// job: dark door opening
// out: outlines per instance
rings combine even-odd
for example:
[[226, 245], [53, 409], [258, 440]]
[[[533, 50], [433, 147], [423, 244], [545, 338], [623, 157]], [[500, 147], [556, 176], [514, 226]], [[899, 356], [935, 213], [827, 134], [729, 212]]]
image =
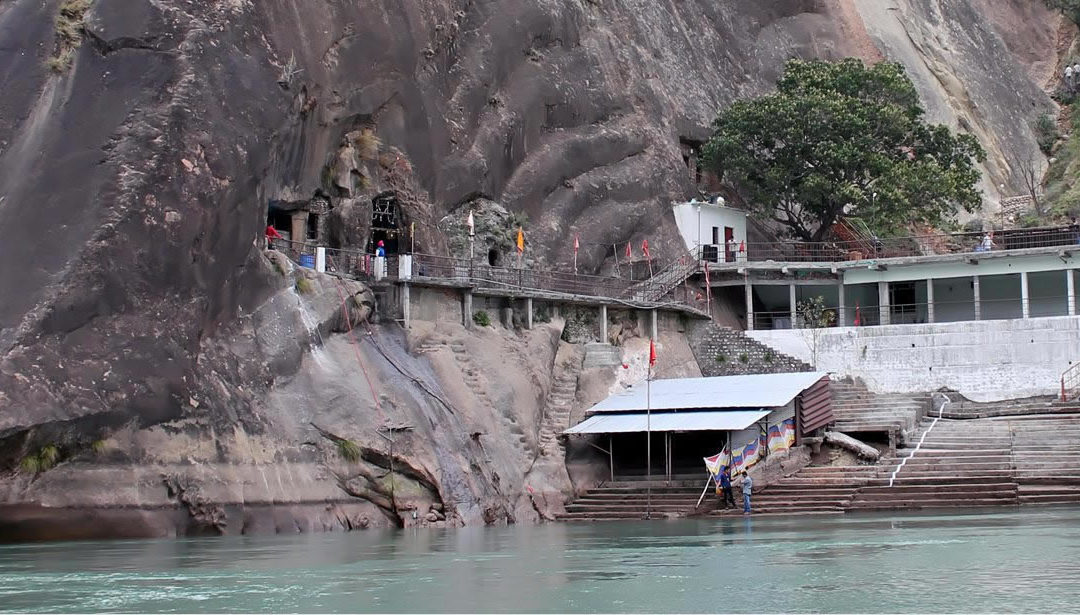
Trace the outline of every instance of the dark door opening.
[[726, 254], [726, 262], [734, 262], [736, 259], [736, 248], [734, 245], [734, 228], [724, 226], [724, 242]]
[[894, 282], [889, 285], [890, 317], [890, 322], [894, 324], [912, 323], [916, 321], [917, 307], [916, 282]]
[[371, 246], [369, 251], [376, 252], [380, 242], [382, 242], [386, 255], [399, 254], [400, 220], [396, 196], [392, 193], [386, 193], [375, 197], [372, 201], [371, 236]]

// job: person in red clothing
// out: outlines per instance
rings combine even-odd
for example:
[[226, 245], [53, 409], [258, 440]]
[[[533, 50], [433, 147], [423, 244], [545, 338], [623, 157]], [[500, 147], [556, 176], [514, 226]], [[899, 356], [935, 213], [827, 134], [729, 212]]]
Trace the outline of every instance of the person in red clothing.
[[274, 225], [268, 225], [265, 232], [266, 238], [266, 244], [267, 249], [272, 249], [272, 239], [284, 239], [282, 235], [272, 226]]

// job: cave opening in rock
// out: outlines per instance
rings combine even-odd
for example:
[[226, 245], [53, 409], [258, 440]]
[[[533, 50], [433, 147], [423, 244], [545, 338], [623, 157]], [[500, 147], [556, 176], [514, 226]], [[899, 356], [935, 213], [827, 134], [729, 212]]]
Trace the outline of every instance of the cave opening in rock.
[[680, 148], [682, 155], [683, 162], [687, 168], [691, 181], [696, 185], [701, 185], [703, 178], [702, 167], [700, 157], [700, 152], [704, 143], [699, 140], [682, 137], [680, 139]]
[[488, 264], [493, 267], [499, 266], [501, 258], [501, 255], [498, 249], [494, 248], [490, 248], [488, 252]]
[[371, 240], [370, 252], [375, 252], [381, 240], [384, 244], [383, 246], [387, 255], [399, 253], [399, 245], [398, 241], [401, 236], [399, 208], [399, 203], [395, 193], [387, 192], [376, 196], [372, 199]]
[[287, 240], [291, 239], [292, 225], [292, 213], [271, 203], [268, 208], [267, 221], [267, 225], [272, 227], [276, 230]]

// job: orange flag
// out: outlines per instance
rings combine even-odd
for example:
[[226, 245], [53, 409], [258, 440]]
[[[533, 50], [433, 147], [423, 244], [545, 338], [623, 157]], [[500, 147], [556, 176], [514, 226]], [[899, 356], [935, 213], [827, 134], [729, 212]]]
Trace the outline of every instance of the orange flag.
[[656, 362], [657, 358], [656, 351], [654, 343], [652, 339], [650, 339], [649, 365], [651, 368]]
[[523, 230], [520, 226], [517, 234], [516, 243], [517, 249], [519, 253], [523, 253], [524, 249], [524, 239]]

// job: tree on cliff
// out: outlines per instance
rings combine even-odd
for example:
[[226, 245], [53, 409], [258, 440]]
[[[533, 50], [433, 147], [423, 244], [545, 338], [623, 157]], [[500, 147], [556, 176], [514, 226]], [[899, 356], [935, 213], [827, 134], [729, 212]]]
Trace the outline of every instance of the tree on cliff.
[[704, 148], [704, 164], [746, 192], [754, 214], [787, 225], [794, 236], [807, 240], [820, 240], [841, 215], [858, 215], [872, 228], [884, 233], [910, 222], [942, 223], [960, 208], [971, 211], [982, 202], [976, 184], [981, 176], [974, 163], [986, 157], [976, 138], [966, 134], [953, 135], [946, 126], [926, 124], [915, 87], [899, 64], [882, 62], [868, 68], [858, 59], [848, 59], [838, 62], [792, 60], [787, 63], [776, 93], [738, 102], [721, 112], [713, 124], [713, 134]]
[[1074, 22], [1080, 24], [1080, 0], [1043, 0], [1048, 8], [1059, 11]]

